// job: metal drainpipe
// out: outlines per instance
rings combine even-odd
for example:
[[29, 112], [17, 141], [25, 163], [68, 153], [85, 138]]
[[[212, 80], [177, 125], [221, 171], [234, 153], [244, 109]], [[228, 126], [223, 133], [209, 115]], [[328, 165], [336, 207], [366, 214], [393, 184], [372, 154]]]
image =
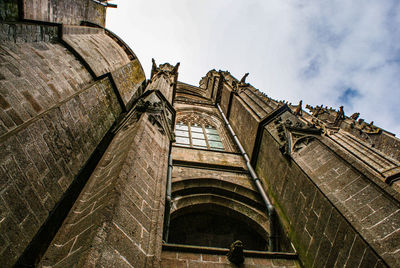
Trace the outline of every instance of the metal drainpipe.
[[168, 242], [169, 231], [170, 219], [170, 214], [172, 199], [172, 167], [173, 169], [172, 161], [171, 150], [170, 150], [168, 158], [168, 164], [167, 177], [166, 196], [165, 218], [164, 238], [164, 242]]
[[270, 224], [270, 228], [269, 249], [271, 251], [276, 251], [276, 237], [277, 239], [275, 226], [276, 218], [276, 214], [275, 209], [267, 195], [259, 179], [251, 165], [249, 157], [245, 151], [236, 135], [219, 105], [217, 103], [217, 107], [229, 131], [233, 137], [235, 142], [244, 158], [246, 162], [246, 165], [248, 169], [252, 179], [266, 206]]

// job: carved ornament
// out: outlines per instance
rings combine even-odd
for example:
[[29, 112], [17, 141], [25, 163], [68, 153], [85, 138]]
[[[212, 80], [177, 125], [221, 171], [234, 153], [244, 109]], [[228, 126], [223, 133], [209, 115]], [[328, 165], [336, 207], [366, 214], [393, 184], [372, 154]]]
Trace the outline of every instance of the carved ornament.
[[281, 144], [280, 149], [283, 155], [288, 157], [304, 148], [314, 139], [321, 134], [321, 130], [313, 126], [307, 125], [300, 121], [296, 118], [290, 119], [286, 119], [283, 123], [281, 116], [274, 121], [278, 135], [278, 137]]

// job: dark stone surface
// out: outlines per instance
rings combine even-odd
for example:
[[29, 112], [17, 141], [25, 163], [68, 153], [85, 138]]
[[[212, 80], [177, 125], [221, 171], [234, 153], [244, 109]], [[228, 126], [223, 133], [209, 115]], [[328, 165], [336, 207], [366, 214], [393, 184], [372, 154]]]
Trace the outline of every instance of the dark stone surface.
[[24, 17], [25, 19], [41, 21], [69, 24], [79, 25], [81, 21], [87, 21], [104, 26], [105, 22], [105, 18], [106, 8], [102, 5], [91, 0], [23, 0], [24, 8]]
[[[364, 252], [368, 250], [369, 254], [365, 255], [365, 258], [379, 259], [373, 251], [355, 231], [353, 226], [348, 223], [338, 209], [334, 207], [324, 194], [300, 168], [290, 160], [285, 159], [278, 149], [279, 147], [277, 143], [268, 132], [264, 132], [263, 140], [257, 164], [257, 171], [268, 187], [269, 191], [288, 219], [289, 236], [295, 244], [301, 259], [305, 266], [316, 267], [331, 267], [335, 265], [340, 268], [348, 262], [351, 268], [357, 266], [363, 261]], [[353, 174], [358, 187], [346, 190], [347, 198], [354, 196], [354, 202], [363, 202], [371, 200], [371, 195], [370, 188], [366, 188], [359, 174], [349, 173], [349, 169], [343, 168], [342, 171], [333, 166], [321, 170], [321, 165], [312, 164], [323, 159], [314, 156], [322, 154], [321, 148], [312, 143], [299, 154], [307, 165], [307, 168], [318, 170], [319, 182], [335, 180], [331, 176], [340, 178], [340, 174]], [[285, 193], [291, 189], [296, 189], [292, 196]], [[335, 162], [325, 160], [324, 163], [331, 165]], [[369, 198], [364, 197], [369, 193]], [[288, 190], [283, 190], [283, 186]], [[358, 206], [354, 204], [354, 208]]]
[[[1, 258], [17, 258], [47, 217], [49, 212], [54, 206], [68, 187], [79, 170], [107, 131], [114, 122], [121, 111], [116, 100], [109, 82], [105, 79], [88, 88], [84, 93], [76, 95], [58, 107], [50, 109], [36, 120], [25, 123], [19, 131], [14, 131], [3, 137], [1, 143], [3, 155], [0, 160], [3, 169], [11, 180], [7, 180], [2, 187], [2, 199], [8, 208], [3, 216], [12, 218], [22, 224], [15, 226], [19, 231], [6, 239], [14, 248], [14, 254], [10, 255], [6, 250]], [[103, 101], [95, 103], [91, 106], [84, 104], [83, 95], [90, 92]], [[79, 116], [73, 119], [74, 112]], [[9, 259], [11, 266], [13, 260]], [[89, 121], [87, 116], [92, 117]]]
[[200, 213], [188, 214], [175, 218], [171, 222], [169, 236], [169, 243], [192, 245], [215, 247], [228, 248], [231, 243], [237, 240], [242, 241], [244, 249], [261, 250], [265, 250], [267, 247], [267, 241], [262, 237], [251, 229], [244, 223], [228, 217], [206, 212]]
[[0, 0], [0, 22], [3, 21], [14, 21], [18, 20], [19, 17], [18, 0]]

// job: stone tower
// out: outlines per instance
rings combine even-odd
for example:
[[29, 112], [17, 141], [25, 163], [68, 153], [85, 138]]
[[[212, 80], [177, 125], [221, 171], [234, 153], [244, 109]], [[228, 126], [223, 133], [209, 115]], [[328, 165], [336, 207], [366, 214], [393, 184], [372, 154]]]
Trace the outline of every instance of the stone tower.
[[232, 243], [240, 239], [243, 245], [244, 267], [400, 267], [400, 140], [390, 133], [353, 115], [347, 116], [342, 106], [337, 110], [321, 106], [304, 108], [301, 101], [296, 105], [272, 99], [246, 82], [247, 73], [239, 80], [226, 71], [211, 70], [201, 79], [199, 87], [179, 82], [179, 64], [157, 64], [154, 60], [150, 78], [146, 79], [142, 66], [134, 53], [118, 36], [104, 28], [107, 7], [115, 7], [106, 1], [84, 0], [0, 0], [0, 267], [237, 267], [226, 256]]

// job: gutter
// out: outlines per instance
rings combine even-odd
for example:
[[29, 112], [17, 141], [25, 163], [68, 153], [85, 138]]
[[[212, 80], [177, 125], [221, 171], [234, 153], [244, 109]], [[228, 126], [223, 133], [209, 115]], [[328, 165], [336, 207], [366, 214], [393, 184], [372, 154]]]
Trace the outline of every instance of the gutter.
[[245, 161], [252, 180], [261, 196], [266, 206], [269, 219], [270, 226], [269, 249], [271, 251], [277, 251], [277, 232], [275, 222], [276, 224], [276, 214], [275, 209], [265, 191], [262, 185], [260, 180], [254, 170], [251, 164], [248, 156], [236, 135], [219, 105], [220, 104], [216, 104], [217, 107], [228, 129], [240, 151]]
[[166, 189], [166, 200], [165, 211], [164, 224], [163, 241], [168, 242], [169, 233], [170, 217], [170, 213], [172, 202], [172, 173], [173, 163], [171, 153], [172, 143], [171, 141], [168, 159], [167, 182]]

